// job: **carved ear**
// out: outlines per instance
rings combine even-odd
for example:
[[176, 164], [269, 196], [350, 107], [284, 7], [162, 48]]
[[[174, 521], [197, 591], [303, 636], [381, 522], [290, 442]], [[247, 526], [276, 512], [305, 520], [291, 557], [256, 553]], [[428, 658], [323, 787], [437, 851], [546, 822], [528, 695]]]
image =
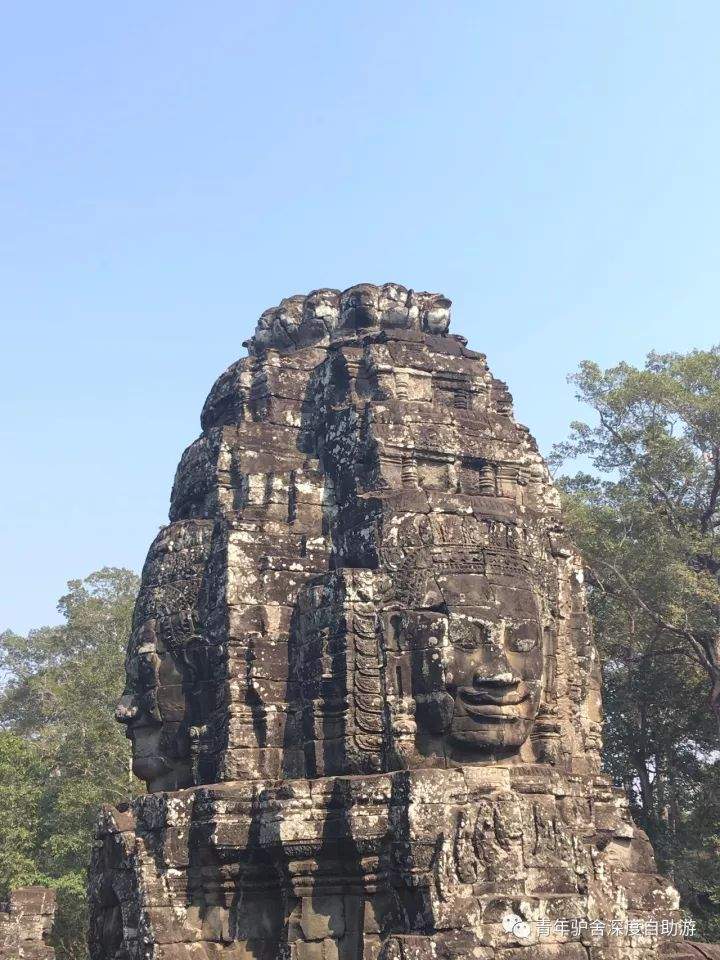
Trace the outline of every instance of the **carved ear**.
[[549, 709], [555, 705], [556, 697], [556, 668], [557, 646], [557, 630], [555, 624], [545, 622], [542, 629], [543, 656], [544, 660], [543, 681], [542, 702], [543, 706]]
[[443, 735], [449, 731], [452, 721], [454, 710], [454, 699], [448, 692], [437, 692], [427, 696], [417, 702], [417, 713], [419, 722], [425, 726], [427, 730], [436, 735]]

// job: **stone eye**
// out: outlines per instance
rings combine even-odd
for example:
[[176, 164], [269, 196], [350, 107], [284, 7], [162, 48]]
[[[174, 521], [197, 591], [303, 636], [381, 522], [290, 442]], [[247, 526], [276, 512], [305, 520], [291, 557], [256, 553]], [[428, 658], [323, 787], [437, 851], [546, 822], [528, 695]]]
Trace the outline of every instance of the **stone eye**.
[[472, 651], [487, 645], [491, 642], [491, 633], [490, 626], [482, 622], [452, 618], [450, 625], [450, 637], [452, 645], [459, 649]]
[[525, 621], [527, 622], [510, 624], [506, 628], [506, 641], [509, 648], [514, 651], [520, 653], [528, 653], [534, 649], [538, 644], [539, 638], [539, 628], [537, 623], [533, 621]]

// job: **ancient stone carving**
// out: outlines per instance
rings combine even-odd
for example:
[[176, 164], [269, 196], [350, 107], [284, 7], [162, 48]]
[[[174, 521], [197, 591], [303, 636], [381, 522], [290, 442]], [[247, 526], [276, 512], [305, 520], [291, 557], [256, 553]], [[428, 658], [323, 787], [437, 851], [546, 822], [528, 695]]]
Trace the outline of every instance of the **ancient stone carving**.
[[43, 887], [24, 887], [11, 891], [9, 899], [6, 903], [0, 903], [0, 960], [54, 960], [55, 951], [47, 942], [52, 929], [56, 904], [54, 891]]
[[194, 733], [203, 726], [205, 702], [203, 684], [207, 683], [208, 653], [200, 627], [202, 586], [208, 563], [213, 525], [207, 521], [187, 520], [172, 524], [159, 534], [152, 546], [145, 565], [142, 592], [135, 609], [135, 621], [127, 656], [127, 686], [116, 712], [117, 720], [126, 724], [133, 744], [133, 768], [137, 776], [147, 781], [149, 789], [173, 789], [193, 782], [193, 759], [191, 746]]
[[127, 810], [104, 812], [90, 872], [92, 960], [159, 958], [211, 960], [384, 960], [568, 958], [641, 960], [657, 956], [661, 919], [669, 924], [664, 942], [677, 941], [678, 901], [673, 887], [657, 875], [648, 839], [630, 822], [622, 797], [600, 773], [599, 669], [588, 622], [579, 559], [564, 536], [557, 494], [529, 431], [513, 420], [510, 394], [463, 338], [448, 333], [450, 301], [438, 295], [364, 284], [345, 291], [322, 290], [289, 299], [262, 315], [246, 356], [228, 369], [214, 386], [202, 412], [202, 436], [183, 454], [173, 487], [170, 522], [149, 550], [128, 653], [127, 688], [117, 712], [133, 742], [134, 768], [152, 791]]

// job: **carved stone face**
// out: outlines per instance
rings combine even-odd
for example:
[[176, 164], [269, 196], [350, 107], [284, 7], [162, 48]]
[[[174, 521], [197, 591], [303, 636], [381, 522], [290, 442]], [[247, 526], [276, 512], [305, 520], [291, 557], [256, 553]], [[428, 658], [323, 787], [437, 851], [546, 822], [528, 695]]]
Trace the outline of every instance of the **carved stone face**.
[[474, 574], [449, 574], [436, 579], [445, 603], [434, 610], [409, 613], [403, 616], [403, 626], [412, 661], [411, 674], [419, 728], [445, 741], [445, 753], [462, 757], [469, 754], [510, 753], [517, 751], [529, 736], [540, 706], [542, 691], [544, 657], [539, 603], [536, 591], [527, 575], [519, 573], [492, 579]]
[[146, 781], [149, 790], [173, 789], [187, 784], [189, 777], [189, 761], [182, 757], [178, 748], [185, 712], [185, 701], [181, 676], [169, 652], [158, 635], [155, 620], [149, 620], [138, 629], [131, 640], [126, 661], [126, 688], [116, 710], [116, 719], [127, 725], [127, 736], [133, 743], [133, 771], [138, 778]]
[[529, 586], [515, 585], [511, 587], [497, 584], [491, 586], [489, 602], [476, 610], [464, 608], [451, 610], [449, 626], [450, 657], [446, 672], [446, 688], [455, 701], [450, 736], [457, 743], [472, 749], [518, 749], [528, 737], [538, 712], [542, 690], [543, 663], [542, 632], [537, 601]]

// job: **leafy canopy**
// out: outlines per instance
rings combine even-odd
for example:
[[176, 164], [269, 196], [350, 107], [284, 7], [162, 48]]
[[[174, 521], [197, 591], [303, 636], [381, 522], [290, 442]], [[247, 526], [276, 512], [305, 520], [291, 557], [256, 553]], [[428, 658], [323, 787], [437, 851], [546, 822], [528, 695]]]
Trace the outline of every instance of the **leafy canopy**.
[[93, 824], [101, 804], [127, 801], [140, 790], [130, 771], [130, 749], [123, 730], [114, 720], [114, 707], [122, 691], [125, 651], [138, 582], [136, 575], [125, 569], [104, 568], [81, 580], [73, 580], [57, 606], [65, 621], [59, 626], [43, 627], [23, 636], [7, 631], [0, 635], [0, 822], [0, 897], [11, 888], [35, 882], [58, 888], [58, 913], [55, 929], [59, 960], [78, 960], [86, 956], [85, 943], [86, 920], [85, 886]]
[[623, 362], [607, 370], [587, 361], [571, 379], [578, 387], [578, 398], [593, 410], [595, 423], [575, 422], [568, 442], [555, 446], [551, 459], [556, 467], [572, 457], [587, 469], [559, 479], [567, 523], [585, 559], [597, 642], [604, 662], [605, 760], [609, 772], [625, 787], [637, 820], [649, 831], [664, 869], [672, 875], [708, 939], [720, 939], [720, 866], [720, 825], [718, 739], [720, 712], [720, 594], [718, 545], [720, 482], [720, 347], [683, 355], [650, 353], [642, 370]]

